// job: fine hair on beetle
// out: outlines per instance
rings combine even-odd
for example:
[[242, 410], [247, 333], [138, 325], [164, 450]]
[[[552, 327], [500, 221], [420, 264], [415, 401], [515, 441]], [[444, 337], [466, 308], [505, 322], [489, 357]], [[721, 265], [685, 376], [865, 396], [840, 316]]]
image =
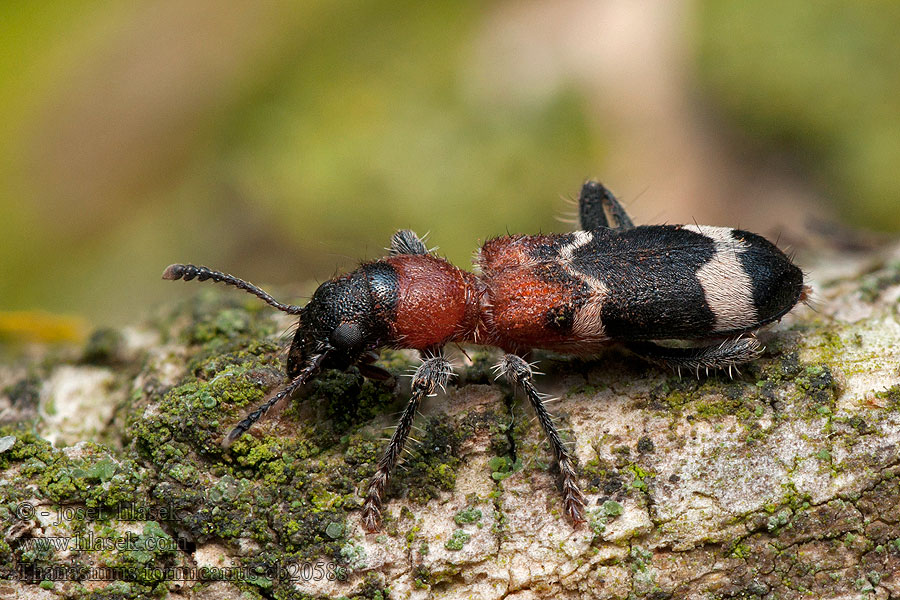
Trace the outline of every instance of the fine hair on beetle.
[[535, 382], [533, 364], [526, 359], [532, 350], [548, 350], [569, 355], [592, 356], [610, 344], [619, 344], [650, 362], [695, 373], [734, 369], [757, 358], [763, 350], [754, 332], [779, 319], [810, 296], [801, 270], [777, 246], [761, 236], [744, 230], [700, 225], [635, 225], [611, 191], [594, 180], [585, 182], [578, 198], [579, 230], [562, 234], [500, 236], [487, 240], [476, 253], [477, 274], [460, 269], [428, 250], [420, 237], [408, 229], [393, 235], [388, 255], [321, 284], [305, 306], [284, 304], [245, 280], [201, 266], [174, 263], [165, 270], [162, 278], [221, 282], [249, 292], [279, 310], [298, 317], [298, 324], [288, 351], [285, 370], [288, 382], [232, 428], [222, 443], [227, 447], [275, 405], [324, 369], [345, 369], [355, 365], [366, 378], [387, 379], [391, 374], [374, 364], [378, 348], [417, 349], [422, 361], [413, 375], [410, 398], [368, 484], [362, 515], [364, 527], [371, 532], [380, 528], [385, 490], [406, 442], [422, 399], [445, 387], [455, 373], [443, 352], [445, 345], [463, 343], [497, 347], [504, 353], [494, 370], [527, 395], [559, 467], [564, 511], [574, 523], [583, 522], [585, 502], [573, 455], [563, 442]]

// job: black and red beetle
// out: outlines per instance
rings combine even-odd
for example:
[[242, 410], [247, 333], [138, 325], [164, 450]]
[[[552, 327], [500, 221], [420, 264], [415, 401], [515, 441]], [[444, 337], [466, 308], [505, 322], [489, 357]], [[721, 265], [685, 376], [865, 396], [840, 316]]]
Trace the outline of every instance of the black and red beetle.
[[[238, 423], [225, 439], [226, 446], [239, 437], [272, 406], [295, 391], [321, 369], [357, 366], [366, 377], [383, 377], [388, 374], [372, 364], [372, 351], [384, 347], [420, 350], [423, 360], [413, 376], [410, 400], [368, 486], [362, 521], [370, 532], [380, 526], [383, 490], [406, 442], [421, 400], [447, 383], [454, 372], [441, 350], [448, 342], [497, 346], [505, 353], [496, 370], [524, 389], [549, 441], [561, 473], [565, 510], [573, 521], [582, 522], [584, 501], [574, 464], [533, 381], [533, 369], [523, 356], [534, 348], [589, 356], [610, 343], [621, 343], [641, 357], [679, 369], [728, 369], [756, 358], [762, 348], [752, 332], [782, 317], [809, 294], [801, 271], [778, 247], [759, 235], [737, 229], [692, 225], [635, 226], [614, 196], [603, 185], [590, 180], [583, 185], [579, 199], [580, 230], [566, 234], [502, 236], [486, 241], [475, 258], [476, 273], [467, 272], [430, 253], [415, 232], [402, 230], [393, 235], [389, 255], [320, 285], [306, 306], [284, 305], [256, 286], [230, 275], [194, 265], [171, 264], [162, 278], [224, 282], [254, 294], [281, 311], [299, 316], [299, 324], [288, 354], [286, 370], [290, 382]], [[655, 343], [662, 340], [688, 341], [690, 345], [668, 346]]]

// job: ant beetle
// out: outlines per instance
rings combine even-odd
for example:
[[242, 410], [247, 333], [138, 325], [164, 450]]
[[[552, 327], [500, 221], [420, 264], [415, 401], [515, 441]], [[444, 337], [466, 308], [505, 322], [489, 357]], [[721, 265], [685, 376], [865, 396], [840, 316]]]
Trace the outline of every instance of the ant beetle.
[[[171, 264], [162, 278], [222, 282], [254, 294], [277, 309], [299, 317], [298, 328], [288, 351], [286, 371], [289, 382], [234, 427], [224, 440], [225, 447], [245, 432], [268, 410], [323, 369], [357, 366], [364, 376], [384, 379], [390, 374], [374, 365], [374, 350], [384, 347], [418, 350], [423, 358], [413, 377], [411, 397], [369, 483], [363, 510], [363, 525], [371, 532], [380, 527], [383, 491], [405, 445], [421, 400], [449, 382], [453, 369], [441, 351], [447, 343], [469, 343], [499, 347], [505, 354], [494, 369], [524, 390], [547, 437], [561, 473], [564, 507], [572, 522], [583, 522], [584, 499], [570, 452], [563, 443], [533, 379], [534, 372], [524, 356], [533, 349], [591, 356], [610, 343], [621, 343], [640, 357], [678, 369], [730, 369], [756, 358], [763, 349], [752, 332], [780, 318], [808, 296], [802, 272], [778, 247], [759, 235], [733, 228], [690, 225], [636, 226], [610, 191], [596, 181], [585, 182], [579, 197], [580, 230], [565, 234], [499, 236], [487, 241], [475, 255], [476, 273], [464, 271], [430, 252], [414, 232], [402, 229], [392, 237], [389, 255], [321, 284], [305, 307], [283, 304], [249, 282], [202, 266]], [[666, 339], [689, 343], [676, 346], [657, 344]]]

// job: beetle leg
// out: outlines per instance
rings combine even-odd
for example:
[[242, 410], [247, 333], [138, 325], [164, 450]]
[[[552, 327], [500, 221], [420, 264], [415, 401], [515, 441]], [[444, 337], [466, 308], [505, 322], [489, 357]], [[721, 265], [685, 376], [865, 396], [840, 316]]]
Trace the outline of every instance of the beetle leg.
[[566, 512], [574, 523], [584, 522], [583, 515], [583, 510], [586, 500], [579, 486], [577, 476], [572, 458], [562, 441], [550, 415], [544, 404], [544, 399], [535, 387], [533, 379], [534, 373], [530, 365], [522, 358], [514, 354], [506, 354], [498, 366], [498, 370], [507, 377], [510, 383], [520, 385], [528, 397], [542, 427], [550, 443], [552, 451], [558, 463], [562, 476], [564, 504]]
[[391, 378], [392, 376], [390, 372], [378, 366], [364, 362], [358, 362], [356, 365], [360, 372], [360, 374], [369, 379], [377, 381], [385, 381]]
[[367, 531], [372, 532], [379, 528], [381, 521], [382, 495], [392, 472], [406, 443], [419, 406], [423, 398], [435, 394], [437, 389], [445, 386], [453, 374], [451, 363], [444, 357], [440, 355], [426, 358], [418, 368], [413, 376], [411, 397], [392, 436], [387, 448], [378, 463], [378, 468], [369, 483], [363, 510], [363, 524]]
[[652, 362], [673, 368], [679, 371], [683, 367], [699, 374], [700, 370], [719, 369], [728, 369], [730, 373], [737, 365], [754, 360], [762, 353], [763, 348], [755, 336], [750, 335], [726, 339], [722, 343], [699, 347], [691, 347], [687, 348], [662, 346], [649, 342], [633, 342], [624, 344], [627, 348], [636, 354]]
[[579, 223], [582, 230], [589, 230], [601, 228], [632, 229], [634, 225], [627, 213], [612, 193], [600, 183], [592, 180], [584, 183], [579, 196]]
[[318, 371], [320, 365], [329, 352], [326, 348], [312, 356], [293, 379], [270, 398], [261, 404], [234, 427], [222, 442], [222, 447], [227, 448], [277, 403], [290, 395]]
[[392, 237], [389, 252], [390, 256], [403, 254], [414, 255], [423, 255], [428, 254], [428, 250], [421, 238], [418, 237], [416, 233], [407, 229], [397, 231]]

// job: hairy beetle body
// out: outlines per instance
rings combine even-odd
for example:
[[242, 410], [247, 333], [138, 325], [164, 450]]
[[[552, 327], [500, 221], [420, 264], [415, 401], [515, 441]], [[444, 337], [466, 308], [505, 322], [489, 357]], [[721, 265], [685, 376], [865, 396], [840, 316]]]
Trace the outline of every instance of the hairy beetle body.
[[[322, 284], [305, 307], [281, 304], [256, 286], [227, 274], [191, 265], [171, 265], [163, 274], [164, 279], [214, 279], [244, 289], [279, 309], [301, 318], [288, 354], [286, 370], [291, 382], [242, 420], [225, 438], [226, 445], [246, 431], [260, 416], [322, 369], [357, 366], [363, 375], [384, 379], [390, 375], [373, 364], [378, 347], [418, 349], [424, 358], [413, 378], [411, 398], [369, 484], [362, 516], [367, 530], [377, 529], [381, 516], [383, 492], [404, 445], [421, 399], [446, 384], [453, 372], [441, 349], [448, 343], [465, 342], [496, 346], [506, 352], [496, 369], [524, 390], [545, 432], [560, 469], [565, 510], [572, 520], [580, 522], [585, 501], [573, 462], [533, 382], [532, 366], [521, 356], [535, 348], [574, 354], [592, 354], [608, 343], [619, 342], [646, 359], [681, 369], [728, 369], [756, 358], [762, 349], [752, 332], [784, 315], [808, 296], [801, 270], [771, 242], [756, 234], [731, 228], [690, 225], [656, 225], [635, 227], [617, 200], [601, 184], [590, 181], [583, 186], [578, 204], [582, 230], [565, 234], [504, 236], [488, 240], [476, 254], [476, 273], [467, 272], [430, 253], [415, 233], [404, 229], [393, 236], [389, 255]], [[687, 346], [656, 345], [669, 340], [688, 342]]]
[[761, 236], [730, 228], [666, 225], [636, 227], [628, 230], [602, 229], [559, 235], [502, 237], [491, 240], [482, 247], [477, 260], [488, 294], [485, 315], [490, 343], [512, 352], [536, 348], [576, 353], [591, 353], [610, 341], [693, 340], [735, 335], [752, 331], [786, 314], [801, 298], [804, 292], [802, 273], [782, 252]]
[[393, 347], [426, 350], [438, 348], [448, 343], [462, 340], [477, 327], [480, 310], [480, 287], [476, 278], [470, 273], [457, 268], [446, 260], [430, 255], [398, 255], [383, 260], [394, 268], [397, 275], [398, 302], [395, 317], [391, 327], [392, 334], [390, 343]]

